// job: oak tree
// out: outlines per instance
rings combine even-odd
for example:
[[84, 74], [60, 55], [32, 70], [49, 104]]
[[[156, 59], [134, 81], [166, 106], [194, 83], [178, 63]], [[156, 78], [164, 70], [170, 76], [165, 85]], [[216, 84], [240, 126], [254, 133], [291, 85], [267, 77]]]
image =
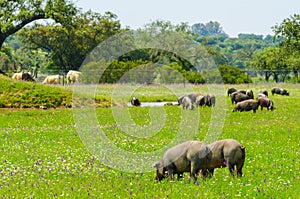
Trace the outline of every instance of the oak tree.
[[17, 32], [25, 26], [30, 23], [37, 20], [42, 19], [46, 19], [50, 18], [62, 24], [64, 24], [71, 19], [73, 15], [77, 13], [77, 9], [73, 3], [67, 0], [1, 0], [0, 3], [0, 48], [7, 37]]

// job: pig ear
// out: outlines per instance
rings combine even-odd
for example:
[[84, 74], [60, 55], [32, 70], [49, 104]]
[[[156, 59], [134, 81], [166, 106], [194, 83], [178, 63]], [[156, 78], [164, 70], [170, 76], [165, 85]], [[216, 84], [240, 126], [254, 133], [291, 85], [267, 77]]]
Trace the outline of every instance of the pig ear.
[[153, 168], [154, 167], [158, 169], [160, 166], [160, 162], [157, 162], [153, 164]]

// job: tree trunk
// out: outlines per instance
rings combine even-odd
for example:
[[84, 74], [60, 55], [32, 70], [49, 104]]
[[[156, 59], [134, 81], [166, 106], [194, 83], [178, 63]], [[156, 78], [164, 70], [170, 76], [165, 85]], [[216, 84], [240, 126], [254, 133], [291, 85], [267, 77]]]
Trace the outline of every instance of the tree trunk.
[[282, 82], [285, 82], [285, 80], [288, 75], [290, 71], [283, 71], [282, 74]]
[[296, 70], [292, 71], [294, 72], [294, 77], [295, 75], [296, 82], [298, 82], [298, 71]]
[[269, 81], [270, 76], [271, 76], [269, 72], [265, 72], [265, 78], [266, 82], [270, 82]]
[[287, 74], [282, 74], [282, 82], [285, 82], [285, 80], [287, 76]]
[[274, 73], [274, 79], [277, 84], [279, 82], [278, 75], [277, 73]]

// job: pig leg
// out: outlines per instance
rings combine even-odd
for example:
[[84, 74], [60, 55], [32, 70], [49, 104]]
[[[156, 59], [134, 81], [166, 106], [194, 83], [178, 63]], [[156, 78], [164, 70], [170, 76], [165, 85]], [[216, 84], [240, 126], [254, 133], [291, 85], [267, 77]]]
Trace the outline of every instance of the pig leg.
[[214, 169], [202, 169], [201, 172], [202, 177], [207, 178], [208, 177], [212, 177], [213, 175]]
[[199, 166], [196, 166], [200, 164], [198, 162], [191, 162], [191, 177], [194, 178], [195, 183], [197, 180], [197, 176], [199, 172], [200, 171]]
[[207, 177], [211, 177], [213, 174], [214, 169], [202, 169], [201, 172], [202, 177], [206, 178]]
[[171, 172], [168, 172], [169, 174], [170, 181], [173, 181], [173, 175], [175, 175]]
[[214, 171], [213, 167], [212, 169], [208, 169], [209, 173], [207, 174], [211, 177], [212, 175], [213, 177]]
[[173, 182], [173, 178], [175, 171], [173, 168], [173, 167], [170, 166], [166, 168], [167, 171], [171, 182], [172, 180]]
[[177, 175], [177, 179], [178, 181], [183, 177], [183, 173], [178, 173]]
[[236, 166], [237, 168], [237, 175], [238, 177], [242, 177], [242, 168], [244, 164], [244, 162], [239, 162], [239, 164], [238, 162]]
[[209, 174], [210, 173], [206, 170], [208, 169], [202, 169], [201, 172], [202, 177], [207, 177]]
[[234, 175], [234, 164], [232, 162], [228, 162], [228, 165], [227, 166], [232, 176]]

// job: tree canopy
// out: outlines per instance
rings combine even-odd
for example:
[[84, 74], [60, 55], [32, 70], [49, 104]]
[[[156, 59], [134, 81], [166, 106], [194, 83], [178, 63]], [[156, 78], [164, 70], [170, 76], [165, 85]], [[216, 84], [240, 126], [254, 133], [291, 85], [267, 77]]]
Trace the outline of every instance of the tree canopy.
[[284, 19], [282, 23], [278, 25], [278, 24], [272, 27], [273, 30], [275, 34], [275, 39], [278, 38], [284, 38], [281, 42], [281, 46], [282, 46], [289, 49], [290, 50], [300, 50], [300, 14], [296, 14], [292, 15], [288, 18]]
[[273, 75], [276, 82], [280, 81], [279, 75], [281, 77], [281, 81], [284, 81], [289, 72], [293, 71], [297, 82], [298, 80], [298, 73], [300, 69], [300, 15], [296, 14], [283, 20], [281, 24], [273, 26], [272, 28], [275, 34], [274, 36], [274, 40], [277, 39], [279, 40], [279, 45], [256, 52], [253, 57], [251, 64], [255, 68], [264, 72], [266, 81], [268, 81], [269, 77]]
[[67, 0], [21, 0], [2, 0], [0, 3], [0, 47], [1, 47], [6, 38], [13, 34], [17, 32], [25, 26], [30, 23], [39, 19], [45, 19], [50, 18], [62, 24], [64, 24], [71, 19], [74, 14], [76, 14], [77, 9], [73, 3]]
[[83, 13], [77, 13], [77, 15], [73, 17], [73, 20], [66, 22], [64, 26], [56, 23], [50, 24], [35, 24], [31, 27], [23, 29], [19, 34], [20, 38], [24, 43], [26, 48], [31, 49], [37, 49], [39, 48], [49, 52], [50, 61], [47, 67], [49, 69], [66, 71], [72, 69], [77, 71], [88, 53], [102, 41], [111, 36], [121, 31], [121, 25], [116, 15], [110, 12], [107, 12], [103, 15], [89, 11]]
[[224, 36], [228, 37], [228, 36], [223, 30], [220, 23], [219, 22], [215, 22], [211, 21], [205, 24], [201, 23], [197, 23], [193, 25], [192, 26], [192, 30], [194, 34], [197, 34], [203, 36]]

